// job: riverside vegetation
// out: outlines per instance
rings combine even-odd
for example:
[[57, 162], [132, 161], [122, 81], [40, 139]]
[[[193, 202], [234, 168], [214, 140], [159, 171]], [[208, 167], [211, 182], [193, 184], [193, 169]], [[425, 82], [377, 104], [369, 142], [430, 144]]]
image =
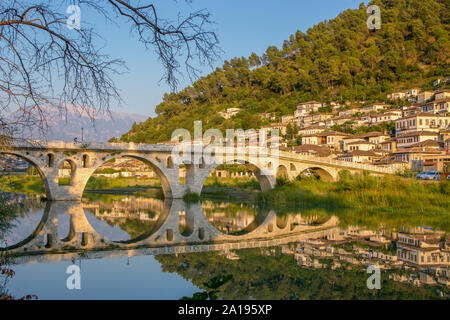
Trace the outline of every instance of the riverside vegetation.
[[[260, 192], [258, 182], [253, 178], [208, 178], [205, 184], [206, 188], [200, 197], [195, 194], [188, 193], [185, 200], [189, 202], [207, 198], [234, 200], [254, 202], [260, 207], [266, 209], [273, 209], [280, 214], [287, 214], [300, 211], [304, 215], [328, 216], [332, 214], [337, 215], [344, 225], [363, 225], [370, 227], [379, 228], [381, 220], [386, 227], [399, 228], [406, 226], [416, 226], [427, 225], [450, 232], [450, 182], [446, 180], [439, 182], [427, 183], [398, 176], [375, 177], [368, 174], [360, 174], [352, 175], [347, 171], [342, 171], [338, 182], [327, 182], [314, 177], [306, 177], [300, 176], [291, 183], [282, 177], [278, 179], [276, 188], [264, 193]], [[105, 189], [118, 188], [114, 191], [146, 195], [140, 188], [156, 188], [159, 184], [156, 179], [114, 178], [93, 177], [89, 180], [86, 190], [96, 190], [100, 192]], [[38, 177], [16, 176], [0, 177], [0, 182], [3, 191], [22, 193], [44, 193], [43, 181]]]

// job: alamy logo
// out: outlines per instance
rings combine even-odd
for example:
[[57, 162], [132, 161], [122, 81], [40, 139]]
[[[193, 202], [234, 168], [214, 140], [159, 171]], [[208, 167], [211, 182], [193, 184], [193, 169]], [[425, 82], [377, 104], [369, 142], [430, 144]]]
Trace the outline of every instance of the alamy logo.
[[66, 24], [69, 29], [74, 30], [72, 29], [80, 30], [81, 26], [81, 10], [79, 6], [75, 5], [71, 5], [67, 7], [66, 13], [70, 15], [67, 20]]
[[370, 265], [367, 269], [367, 273], [372, 275], [370, 276], [369, 276], [366, 283], [369, 290], [378, 289], [378, 290], [381, 289], [381, 273], [379, 267], [375, 265]]
[[81, 290], [81, 271], [79, 266], [75, 265], [70, 265], [66, 270], [66, 274], [70, 274], [70, 275], [67, 279], [66, 283], [67, 289], [72, 290]]
[[367, 13], [371, 14], [367, 20], [367, 26], [369, 30], [381, 29], [381, 9], [376, 5], [372, 5], [367, 8]]

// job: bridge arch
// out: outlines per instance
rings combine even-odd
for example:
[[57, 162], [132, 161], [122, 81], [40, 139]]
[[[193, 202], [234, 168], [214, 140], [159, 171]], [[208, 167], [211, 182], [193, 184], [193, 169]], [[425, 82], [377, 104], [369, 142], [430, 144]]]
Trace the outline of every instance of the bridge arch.
[[47, 176], [43, 170], [41, 166], [39, 166], [38, 161], [34, 159], [33, 159], [27, 155], [22, 155], [24, 154], [8, 151], [4, 151], [0, 150], [0, 154], [6, 155], [15, 156], [25, 161], [34, 167], [37, 171], [44, 184], [44, 188], [47, 199], [51, 199], [51, 190]]
[[282, 165], [282, 164], [278, 166], [276, 174], [276, 178], [284, 178], [289, 179], [289, 175], [288, 170], [285, 165]]
[[168, 158], [167, 156], [166, 163], [166, 167], [170, 169], [174, 168], [174, 164], [171, 156], [169, 156]]
[[289, 164], [290, 168], [291, 173], [292, 172], [296, 172], [297, 170], [296, 166], [294, 165], [296, 164], [291, 163]]
[[[276, 184], [276, 179], [275, 175], [272, 175], [268, 169], [272, 167], [272, 162], [265, 165], [259, 163], [250, 158], [244, 159], [236, 157], [232, 160], [226, 159], [229, 161], [222, 163], [225, 164], [238, 164], [247, 166], [255, 175], [256, 178], [260, 185], [261, 191], [265, 192], [274, 188]], [[221, 165], [221, 163], [212, 163], [214, 164], [205, 165], [198, 176], [197, 180], [200, 186], [199, 190], [199, 194], [201, 193], [204, 184], [208, 176], [216, 169]]]
[[298, 174], [300, 175], [304, 175], [305, 173], [309, 173], [317, 176], [322, 180], [330, 182], [337, 181], [338, 177], [337, 176], [337, 172], [335, 172], [327, 168], [320, 166], [309, 166], [301, 169], [303, 170]]
[[100, 166], [109, 161], [113, 159], [126, 157], [138, 160], [144, 163], [150, 167], [156, 174], [161, 184], [165, 198], [172, 198], [172, 190], [170, 182], [167, 174], [164, 169], [160, 167], [158, 162], [150, 158], [133, 154], [123, 153], [125, 154], [117, 154], [110, 156], [102, 158], [102, 160], [97, 163], [89, 168], [90, 172], [85, 178], [84, 184], [82, 189], [83, 193], [89, 179]]
[[62, 178], [61, 177], [59, 174], [59, 170], [63, 170], [66, 162], [67, 163], [68, 163], [70, 167], [70, 178], [69, 185], [73, 185], [77, 167], [75, 161], [69, 158], [63, 158], [58, 164], [57, 169], [58, 167], [58, 178]]

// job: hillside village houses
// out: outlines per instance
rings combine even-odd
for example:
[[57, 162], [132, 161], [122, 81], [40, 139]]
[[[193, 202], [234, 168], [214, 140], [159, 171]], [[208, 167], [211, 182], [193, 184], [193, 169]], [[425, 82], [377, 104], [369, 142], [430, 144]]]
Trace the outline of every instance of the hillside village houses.
[[[402, 170], [407, 169], [420, 171], [429, 170], [446, 171], [450, 170], [450, 90], [446, 89], [435, 91], [422, 91], [419, 87], [399, 92], [394, 92], [387, 95], [388, 103], [383, 102], [367, 104], [363, 102], [353, 105], [340, 105], [336, 103], [322, 103], [315, 101], [310, 101], [299, 104], [293, 114], [282, 115], [280, 123], [272, 123], [263, 128], [278, 128], [282, 136], [286, 135], [289, 126], [296, 129], [297, 134], [301, 139], [301, 147], [290, 137], [285, 137], [281, 144], [285, 150], [305, 154], [335, 159], [397, 168]], [[369, 128], [383, 123], [393, 123], [395, 129], [390, 132], [381, 132], [375, 131], [359, 135], [355, 135], [335, 130], [337, 125], [357, 129], [364, 126]], [[399, 99], [408, 102], [405, 106], [396, 106]]]
[[411, 99], [410, 101], [416, 98], [420, 94], [421, 90], [420, 88], [415, 88], [404, 91], [390, 93], [387, 95], [387, 99], [392, 100], [401, 100], [407, 98], [408, 100]]
[[[324, 103], [316, 101], [311, 101], [299, 103], [293, 113], [280, 116], [273, 112], [261, 113], [259, 118], [270, 123], [260, 128], [269, 131], [277, 128], [282, 138], [280, 145], [283, 149], [293, 152], [354, 162], [394, 167], [402, 170], [407, 169], [418, 171], [429, 170], [446, 171], [450, 170], [450, 89], [442, 89], [432, 91], [413, 88], [407, 90], [389, 93], [386, 97], [389, 103], [379, 102], [367, 104], [363, 101], [341, 104], [334, 102]], [[336, 126], [355, 129], [380, 125], [384, 123], [393, 124], [395, 129], [390, 132], [384, 132], [374, 131], [359, 135], [354, 135], [336, 130]], [[235, 116], [242, 110], [238, 108], [229, 108], [219, 113], [225, 120]], [[300, 147], [292, 135], [292, 129], [301, 140]], [[396, 105], [401, 101], [407, 101], [401, 106]]]
[[432, 91], [425, 91], [420, 93], [419, 93], [417, 97], [417, 103], [423, 103], [430, 99], [434, 94], [434, 92]]
[[300, 103], [297, 107], [297, 108], [294, 113], [294, 116], [295, 118], [300, 117], [304, 115], [308, 115], [312, 112], [316, 112], [322, 107], [322, 103], [315, 101], [308, 101], [310, 102]]

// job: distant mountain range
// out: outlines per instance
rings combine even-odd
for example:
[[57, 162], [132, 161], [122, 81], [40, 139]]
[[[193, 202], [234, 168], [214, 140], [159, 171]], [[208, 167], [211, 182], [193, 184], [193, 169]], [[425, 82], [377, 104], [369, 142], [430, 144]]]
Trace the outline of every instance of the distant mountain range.
[[[30, 136], [34, 139], [43, 139], [54, 140], [73, 141], [75, 137], [81, 142], [82, 128], [84, 141], [106, 142], [113, 137], [119, 137], [128, 131], [132, 128], [133, 123], [139, 123], [146, 120], [147, 116], [135, 114], [131, 114], [119, 112], [101, 112], [96, 114], [94, 109], [88, 108], [84, 112], [74, 107], [70, 106], [62, 113], [54, 107], [47, 106], [43, 109], [48, 118], [49, 130], [45, 137], [37, 131], [33, 129]], [[93, 122], [89, 114], [95, 114]]]

